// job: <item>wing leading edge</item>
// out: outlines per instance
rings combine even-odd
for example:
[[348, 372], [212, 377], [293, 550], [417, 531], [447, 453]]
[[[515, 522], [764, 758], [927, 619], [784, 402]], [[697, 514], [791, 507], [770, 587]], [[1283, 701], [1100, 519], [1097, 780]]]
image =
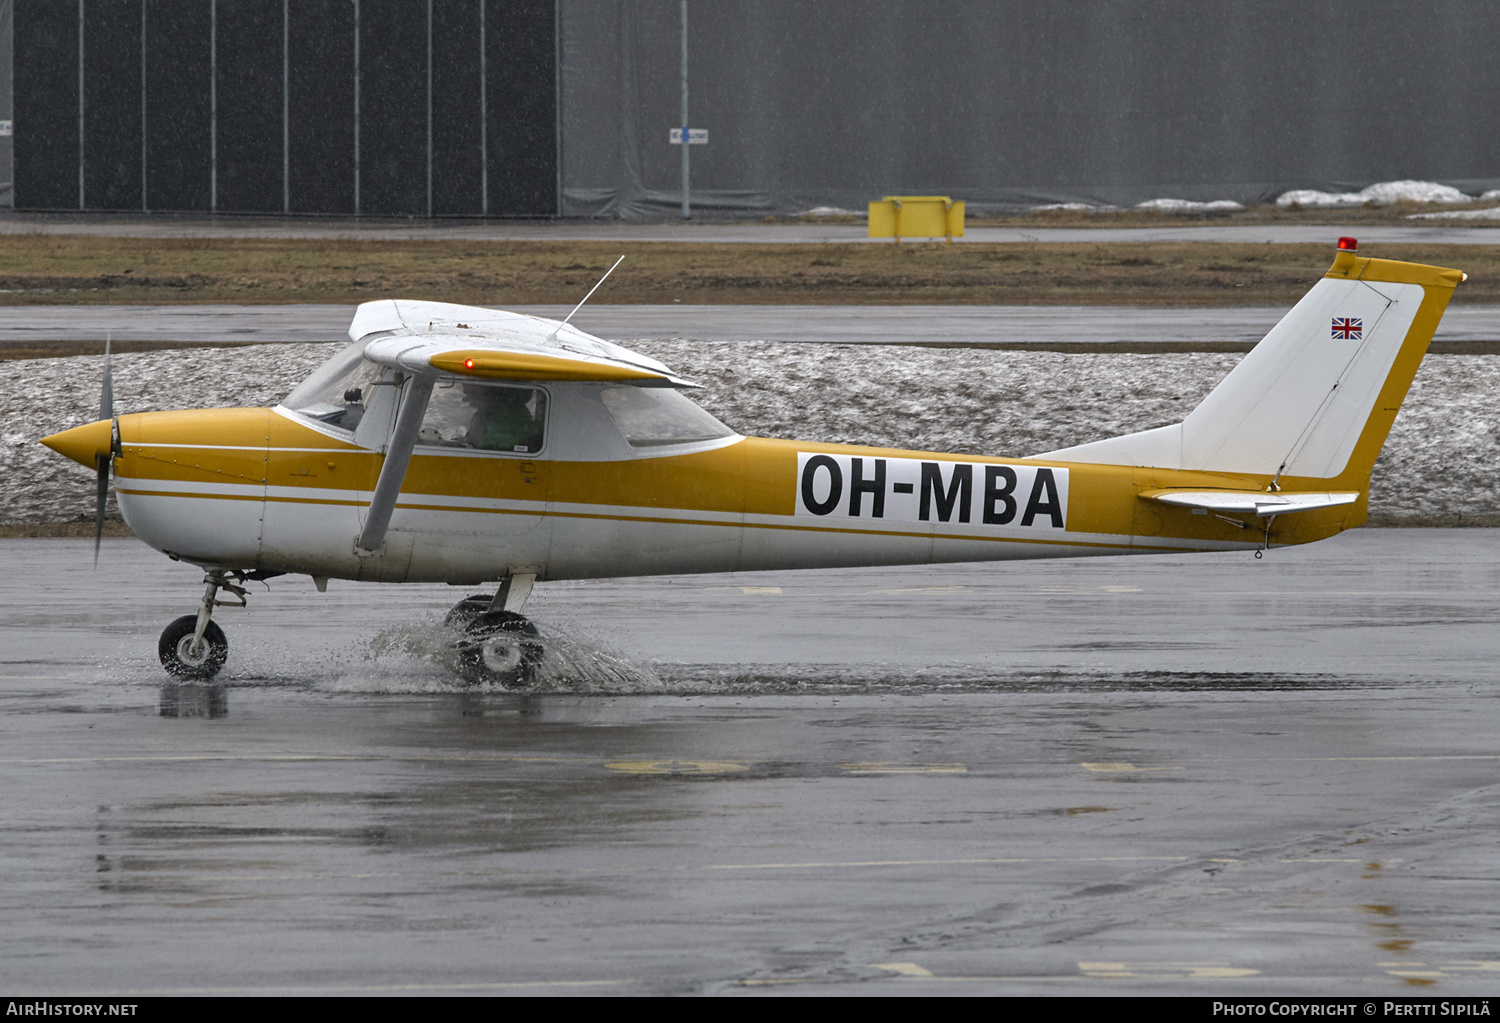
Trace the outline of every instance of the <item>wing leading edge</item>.
[[660, 362], [553, 320], [513, 312], [435, 302], [387, 300], [359, 305], [349, 330], [351, 341], [366, 341], [365, 355], [374, 362], [411, 373], [423, 374], [442, 373], [489, 379], [625, 383], [649, 387], [695, 388], [699, 384], [678, 376]]

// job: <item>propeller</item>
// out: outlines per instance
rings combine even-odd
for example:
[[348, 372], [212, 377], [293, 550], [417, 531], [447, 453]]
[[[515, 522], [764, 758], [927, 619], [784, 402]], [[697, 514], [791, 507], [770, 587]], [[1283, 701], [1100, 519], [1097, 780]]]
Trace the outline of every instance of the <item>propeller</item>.
[[97, 485], [96, 494], [96, 540], [94, 556], [94, 566], [97, 570], [113, 457], [116, 446], [117, 429], [113, 423], [113, 405], [112, 372], [110, 354], [110, 337], [107, 333], [105, 356], [105, 362], [101, 392], [99, 420], [111, 420], [111, 441], [109, 450], [96, 456]]

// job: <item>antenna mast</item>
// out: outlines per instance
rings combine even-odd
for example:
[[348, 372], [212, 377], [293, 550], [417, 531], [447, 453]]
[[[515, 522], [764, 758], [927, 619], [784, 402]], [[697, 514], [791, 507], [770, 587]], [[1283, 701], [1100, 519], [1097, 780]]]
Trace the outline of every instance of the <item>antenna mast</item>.
[[554, 340], [562, 326], [566, 325], [576, 313], [588, 300], [625, 258], [623, 253], [616, 262], [573, 309], [564, 320], [560, 322], [554, 330], [548, 337], [548, 341]]

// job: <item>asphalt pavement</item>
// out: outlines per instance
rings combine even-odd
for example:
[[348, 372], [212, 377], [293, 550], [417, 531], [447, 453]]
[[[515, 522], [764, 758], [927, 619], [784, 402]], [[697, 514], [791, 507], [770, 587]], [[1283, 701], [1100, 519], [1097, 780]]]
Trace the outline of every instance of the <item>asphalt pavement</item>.
[[[607, 339], [625, 342], [647, 338], [979, 346], [999, 344], [1057, 347], [1084, 344], [1131, 346], [1166, 344], [1189, 349], [1227, 344], [1247, 346], [1262, 338], [1289, 307], [1241, 307], [1162, 309], [1110, 306], [988, 306], [622, 305], [590, 304], [573, 318], [580, 328]], [[51, 343], [118, 341], [188, 343], [299, 343], [345, 341], [354, 306], [306, 304], [302, 305], [0, 306], [0, 345], [44, 346]], [[1500, 343], [1500, 305], [1454, 305], [1446, 312], [1434, 340], [1451, 343]], [[561, 320], [572, 308], [568, 306], [515, 306], [513, 310]]]
[[[888, 239], [870, 239], [864, 223], [728, 223], [709, 221], [651, 223], [572, 219], [540, 222], [427, 220], [410, 219], [328, 220], [267, 216], [127, 215], [0, 213], [0, 235], [89, 236], [181, 238], [271, 238], [408, 240], [648, 242], [767, 244], [893, 243]], [[1500, 244], [1500, 225], [1485, 226], [1424, 221], [1398, 226], [1343, 226], [1288, 224], [1247, 225], [1230, 223], [1119, 228], [1101, 227], [970, 227], [956, 242], [1203, 242], [1332, 244], [1341, 234], [1353, 234], [1366, 243], [1444, 244]]]
[[1500, 972], [1493, 842], [1500, 802], [1495, 634], [1500, 615], [1500, 531], [1361, 530], [1308, 548], [1242, 554], [542, 583], [528, 608], [550, 647], [543, 679], [533, 692], [467, 691], [448, 670], [435, 624], [458, 590], [277, 579], [252, 591], [249, 610], [220, 609], [231, 655], [220, 685], [173, 685], [156, 666], [156, 633], [198, 599], [198, 574], [129, 540], [107, 541], [96, 573], [89, 542], [0, 539], [0, 783], [7, 827], [0, 831], [0, 984], [37, 994], [308, 993], [1112, 994], [1450, 996], [1493, 994]]

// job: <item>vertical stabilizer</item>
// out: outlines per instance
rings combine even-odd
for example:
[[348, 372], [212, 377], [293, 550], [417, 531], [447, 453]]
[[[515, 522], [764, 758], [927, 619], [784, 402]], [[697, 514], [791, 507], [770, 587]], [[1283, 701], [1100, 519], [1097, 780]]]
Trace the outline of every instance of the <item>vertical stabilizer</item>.
[[1343, 479], [1361, 489], [1392, 423], [1462, 272], [1437, 267], [1357, 257], [1353, 239], [1342, 239], [1333, 267], [1181, 423], [1034, 456], [1045, 460], [1195, 470], [1322, 480]]

